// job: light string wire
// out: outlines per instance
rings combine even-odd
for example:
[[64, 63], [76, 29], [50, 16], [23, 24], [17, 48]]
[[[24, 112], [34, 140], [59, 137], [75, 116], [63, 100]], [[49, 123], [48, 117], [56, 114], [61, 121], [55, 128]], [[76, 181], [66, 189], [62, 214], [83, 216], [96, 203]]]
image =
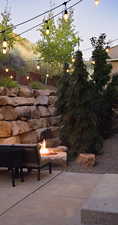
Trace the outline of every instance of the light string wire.
[[33, 20], [34, 20], [44, 15], [57, 9], [64, 5], [69, 3], [69, 2], [73, 0], [69, 0], [59, 5], [55, 6], [55, 7], [40, 14], [36, 16], [22, 22], [15, 25], [11, 26], [6, 29], [2, 31], [0, 31], [0, 33], [3, 33], [12, 28], [15, 29], [19, 26], [20, 26], [32, 21]]
[[[45, 23], [43, 22], [40, 23], [24, 31], [19, 34], [16, 34], [15, 37], [21, 36], [21, 35], [30, 31], [38, 27], [43, 24]], [[78, 4], [84, 0], [80, 0], [78, 1], [74, 4], [68, 7], [67, 6], [67, 10], [69, 10], [76, 6]], [[49, 20], [53, 19], [64, 12], [66, 10], [62, 10], [62, 11], [49, 18]], [[13, 37], [12, 37], [7, 40], [9, 40], [13, 39]]]

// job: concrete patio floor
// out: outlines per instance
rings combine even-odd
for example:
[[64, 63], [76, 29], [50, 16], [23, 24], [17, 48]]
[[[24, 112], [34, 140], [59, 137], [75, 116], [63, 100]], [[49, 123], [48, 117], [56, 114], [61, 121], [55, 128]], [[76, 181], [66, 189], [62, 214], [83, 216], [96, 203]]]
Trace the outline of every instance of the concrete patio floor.
[[37, 181], [35, 172], [25, 178], [25, 182], [23, 183], [18, 180], [16, 182], [16, 187], [12, 187], [10, 178], [7, 171], [0, 171], [0, 225], [80, 225], [80, 210], [82, 206], [88, 198], [94, 189], [101, 180], [104, 175], [100, 174], [88, 174], [74, 173], [58, 171], [53, 171], [50, 176], [45, 169], [42, 173], [41, 181]]

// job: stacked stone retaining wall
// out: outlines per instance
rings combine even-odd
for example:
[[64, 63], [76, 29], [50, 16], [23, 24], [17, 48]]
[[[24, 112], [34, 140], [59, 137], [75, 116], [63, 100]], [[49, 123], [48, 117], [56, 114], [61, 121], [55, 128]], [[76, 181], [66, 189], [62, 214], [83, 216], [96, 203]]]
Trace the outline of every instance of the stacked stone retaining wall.
[[56, 94], [55, 90], [36, 90], [27, 88], [23, 86], [19, 88], [7, 88], [1, 87], [0, 90], [0, 144], [9, 144], [22, 143], [26, 144], [37, 143], [41, 141], [44, 137], [47, 139], [47, 143], [48, 147], [60, 145], [59, 134], [59, 118], [56, 114], [55, 108]]

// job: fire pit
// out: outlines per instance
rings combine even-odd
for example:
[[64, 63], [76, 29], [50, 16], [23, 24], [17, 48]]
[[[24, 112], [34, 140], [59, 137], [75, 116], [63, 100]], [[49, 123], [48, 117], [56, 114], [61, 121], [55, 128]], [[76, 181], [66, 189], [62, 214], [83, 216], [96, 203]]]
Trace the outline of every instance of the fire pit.
[[67, 147], [64, 146], [60, 146], [49, 148], [46, 147], [46, 140], [44, 139], [42, 143], [39, 143], [40, 147], [41, 145], [40, 151], [41, 159], [47, 161], [45, 160], [49, 160], [55, 165], [60, 165], [64, 167], [68, 166], [67, 165]]

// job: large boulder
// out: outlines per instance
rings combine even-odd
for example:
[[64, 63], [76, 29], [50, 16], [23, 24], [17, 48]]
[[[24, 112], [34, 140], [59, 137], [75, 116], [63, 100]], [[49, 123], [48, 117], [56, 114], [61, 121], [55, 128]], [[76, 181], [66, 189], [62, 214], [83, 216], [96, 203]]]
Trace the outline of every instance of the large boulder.
[[9, 137], [12, 135], [12, 126], [11, 122], [4, 121], [0, 121], [0, 138]]
[[47, 107], [43, 106], [38, 106], [38, 108], [40, 112], [40, 116], [42, 117], [46, 117], [50, 116], [50, 113]]
[[10, 97], [16, 97], [18, 95], [19, 89], [20, 88], [15, 87], [13, 88], [5, 88], [5, 95], [9, 96]]
[[0, 144], [19, 144], [20, 142], [20, 138], [21, 137], [17, 136], [12, 137], [14, 136], [7, 138], [0, 138]]
[[48, 96], [40, 95], [36, 97], [36, 101], [35, 104], [38, 105], [44, 105], [48, 106]]
[[29, 132], [31, 130], [27, 122], [18, 120], [19, 121], [15, 121], [11, 122], [12, 128], [12, 134], [13, 136], [18, 135], [20, 134]]
[[87, 167], [93, 167], [95, 165], [96, 157], [95, 159], [95, 154], [80, 153], [80, 154], [77, 159], [77, 163], [81, 164], [80, 165], [80, 166]]
[[29, 127], [33, 130], [40, 128], [44, 128], [49, 127], [50, 123], [49, 119], [47, 118], [41, 118], [39, 119], [32, 119], [28, 121]]
[[49, 96], [49, 105], [55, 105], [56, 101], [57, 101], [57, 97], [55, 96]]
[[39, 119], [40, 117], [40, 113], [39, 109], [35, 106], [19, 106], [15, 108], [17, 109], [16, 110], [18, 118], [18, 119], [23, 120], [35, 119]]
[[32, 89], [28, 88], [30, 87], [25, 86], [21, 86], [19, 89], [19, 96], [24, 97], [32, 97], [33, 96], [33, 92]]
[[17, 118], [17, 113], [14, 107], [10, 106], [2, 106], [0, 109], [0, 120], [4, 120], [8, 121], [9, 119], [9, 121], [12, 120], [16, 120]]
[[0, 106], [5, 105], [18, 106], [19, 105], [23, 106], [21, 105], [33, 105], [34, 103], [34, 98], [30, 98], [20, 97], [11, 97], [13, 98], [6, 96], [0, 96]]

